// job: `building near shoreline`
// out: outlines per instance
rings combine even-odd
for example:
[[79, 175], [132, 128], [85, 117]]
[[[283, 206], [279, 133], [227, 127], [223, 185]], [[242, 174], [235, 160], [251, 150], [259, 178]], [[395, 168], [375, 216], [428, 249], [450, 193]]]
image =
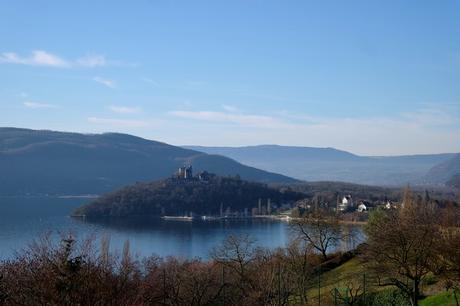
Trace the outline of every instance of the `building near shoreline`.
[[347, 196], [343, 196], [342, 200], [338, 203], [337, 208], [338, 211], [345, 211], [350, 207], [354, 207], [353, 199], [351, 195], [345, 195]]

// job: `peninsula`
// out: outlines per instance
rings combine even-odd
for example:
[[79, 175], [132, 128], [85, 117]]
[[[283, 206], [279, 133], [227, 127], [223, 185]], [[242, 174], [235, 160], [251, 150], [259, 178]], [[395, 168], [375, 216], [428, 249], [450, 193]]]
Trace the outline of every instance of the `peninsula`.
[[239, 176], [231, 177], [222, 177], [203, 171], [194, 176], [191, 167], [181, 167], [178, 172], [169, 178], [152, 182], [134, 184], [104, 195], [86, 205], [79, 208], [73, 213], [74, 216], [95, 217], [115, 217], [138, 216], [228, 216], [239, 217], [264, 214], [269, 214], [273, 211], [283, 206], [290, 205], [306, 195], [288, 189], [278, 189], [272, 188], [264, 184], [242, 180]]

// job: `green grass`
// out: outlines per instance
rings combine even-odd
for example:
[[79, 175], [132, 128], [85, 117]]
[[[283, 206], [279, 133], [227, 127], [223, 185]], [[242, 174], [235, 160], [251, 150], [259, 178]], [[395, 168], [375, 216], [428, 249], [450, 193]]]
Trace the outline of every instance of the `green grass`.
[[[353, 258], [338, 267], [326, 272], [321, 275], [321, 297], [332, 296], [332, 291], [336, 288], [342, 292], [350, 285], [355, 288], [362, 286], [363, 280], [363, 276], [365, 273], [364, 267], [359, 262], [358, 258]], [[318, 286], [311, 288], [308, 292], [308, 296], [313, 299], [317, 299], [318, 295]]]
[[[333, 293], [334, 287], [338, 289], [340, 293], [344, 296], [347, 288], [353, 288], [353, 290], [359, 290], [360, 294], [363, 293], [363, 277], [366, 273], [366, 296], [371, 296], [387, 289], [390, 290], [392, 289], [397, 290], [393, 287], [381, 287], [376, 285], [376, 281], [361, 263], [359, 259], [355, 257], [349, 260], [343, 264], [329, 271], [325, 272], [321, 275], [321, 299], [325, 305], [329, 302], [333, 300]], [[424, 289], [425, 293], [434, 294], [420, 301], [420, 306], [455, 306], [457, 305], [452, 291], [439, 293], [441, 289], [435, 277], [430, 276], [425, 280]], [[314, 304], [318, 297], [318, 280], [316, 277], [312, 282], [308, 291], [309, 301]], [[460, 301], [460, 291], [457, 296]]]
[[[431, 296], [430, 296], [419, 302], [420, 306], [455, 306], [457, 305], [455, 299], [453, 292], [444, 292], [439, 294]], [[459, 298], [460, 300], [460, 294], [457, 293], [457, 298]]]

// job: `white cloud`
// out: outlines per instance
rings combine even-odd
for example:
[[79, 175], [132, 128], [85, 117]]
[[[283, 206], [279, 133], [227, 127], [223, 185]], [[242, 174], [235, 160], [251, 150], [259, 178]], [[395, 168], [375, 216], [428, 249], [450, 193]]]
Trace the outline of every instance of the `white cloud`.
[[101, 66], [106, 66], [107, 63], [105, 57], [100, 55], [90, 55], [83, 57], [76, 60], [76, 64], [80, 66], [87, 67], [91, 67], [89, 68]]
[[62, 68], [69, 67], [70, 63], [63, 59], [57, 56], [42, 50], [36, 50], [32, 52], [31, 56], [27, 57], [22, 57], [12, 52], [8, 52], [0, 54], [0, 63], [21, 64], [25, 65], [44, 66], [57, 67]]
[[244, 126], [251, 127], [272, 128], [276, 128], [281, 126], [288, 127], [290, 124], [279, 120], [279, 119], [270, 116], [247, 114], [228, 112], [204, 111], [172, 111], [168, 114], [181, 118], [197, 120], [220, 123], [229, 123]]
[[58, 68], [75, 68], [82, 67], [91, 68], [109, 65], [104, 56], [100, 55], [90, 55], [84, 56], [75, 60], [65, 59], [59, 56], [43, 50], [33, 50], [29, 56], [21, 56], [16, 53], [12, 52], [5, 52], [0, 54], [0, 63], [11, 64], [18, 64], [34, 66], [42, 66]]
[[117, 129], [122, 128], [141, 128], [149, 126], [150, 124], [149, 122], [141, 120], [128, 120], [124, 119], [108, 118], [93, 117], [89, 117], [88, 116], [87, 121], [94, 124], [103, 125], [109, 128], [113, 128]]
[[23, 105], [28, 108], [35, 109], [53, 108], [57, 108], [57, 106], [52, 104], [48, 104], [35, 102], [25, 101], [27, 102], [23, 102]]
[[115, 88], [115, 82], [112, 80], [106, 79], [99, 77], [95, 77], [92, 79], [96, 82], [106, 86], [110, 88]]
[[448, 125], [453, 124], [458, 121], [456, 117], [455, 119], [449, 112], [439, 109], [427, 108], [423, 108], [410, 113], [402, 113], [402, 117], [407, 119], [409, 121], [419, 124], [431, 125], [435, 126], [440, 125]]
[[141, 108], [137, 107], [133, 107], [114, 105], [112, 105], [108, 108], [113, 112], [123, 114], [133, 114], [141, 112]]
[[274, 143], [284, 145], [311, 146], [320, 147], [333, 147], [365, 155], [382, 155], [415, 154], [439, 152], [460, 152], [460, 146], [459, 138], [460, 128], [456, 115], [437, 109], [421, 109], [410, 113], [405, 113], [389, 117], [384, 116], [355, 118], [347, 117], [324, 117], [305, 114], [292, 114], [285, 112], [281, 112], [271, 115], [252, 114], [229, 112], [203, 111], [171, 111], [169, 115], [186, 120], [193, 120], [197, 122], [193, 124], [185, 122], [180, 123], [187, 125], [188, 138], [180, 139], [180, 134], [176, 140], [177, 143], [190, 143], [190, 134], [195, 144], [210, 145], [253, 145], [267, 143]]

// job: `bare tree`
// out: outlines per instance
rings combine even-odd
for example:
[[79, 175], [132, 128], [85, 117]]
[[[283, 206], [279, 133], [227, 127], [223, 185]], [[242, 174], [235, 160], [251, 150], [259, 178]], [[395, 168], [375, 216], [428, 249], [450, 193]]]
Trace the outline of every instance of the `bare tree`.
[[239, 236], [231, 235], [225, 239], [221, 246], [214, 248], [211, 252], [211, 256], [215, 262], [224, 267], [227, 272], [226, 274], [227, 284], [231, 281], [234, 288], [227, 288], [237, 290], [232, 294], [232, 298], [241, 299], [248, 296], [248, 293], [254, 289], [253, 287], [251, 265], [255, 259], [255, 254], [254, 240], [247, 235]]
[[292, 284], [295, 290], [294, 293], [298, 298], [303, 306], [308, 304], [308, 291], [309, 285], [314, 277], [314, 270], [316, 265], [319, 264], [317, 257], [313, 256], [313, 250], [311, 245], [305, 243], [304, 240], [296, 239], [289, 244], [286, 250], [285, 262], [293, 278]]
[[323, 210], [317, 210], [314, 212], [307, 215], [301, 219], [293, 222], [292, 227], [295, 233], [296, 238], [304, 241], [321, 254], [324, 261], [329, 260], [328, 253], [342, 238], [342, 231], [338, 219], [335, 214], [331, 214]]
[[227, 239], [224, 240], [223, 244], [219, 247], [212, 250], [211, 255], [214, 260], [215, 261], [226, 266], [231, 270], [235, 271], [243, 283], [248, 277], [248, 271], [249, 265], [253, 262], [255, 254], [254, 240], [247, 235], [239, 236], [230, 235]]
[[335, 288], [331, 291], [331, 295], [332, 295], [335, 301], [339, 301], [344, 303], [344, 305], [350, 305], [348, 306], [358, 305], [362, 296], [363, 292], [363, 289], [362, 284], [356, 282], [350, 281], [348, 282], [347, 282], [345, 286], [345, 290], [339, 290]]
[[450, 204], [442, 211], [441, 218], [442, 226], [441, 239], [437, 244], [437, 251], [438, 255], [435, 268], [437, 273], [444, 281], [446, 289], [452, 289], [457, 306], [459, 306], [460, 276], [460, 209], [456, 206]]
[[397, 287], [410, 299], [411, 305], [418, 305], [418, 300], [420, 296], [420, 284], [423, 279], [431, 270], [432, 264], [436, 257], [435, 243], [439, 241], [440, 235], [439, 224], [436, 223], [436, 215], [437, 211], [433, 205], [413, 195], [411, 191], [407, 188], [401, 207], [395, 210], [386, 211], [380, 210], [372, 214], [366, 227], [366, 233], [368, 238], [365, 256], [369, 267], [374, 270], [379, 278], [379, 285], [386, 286], [391, 285]]

